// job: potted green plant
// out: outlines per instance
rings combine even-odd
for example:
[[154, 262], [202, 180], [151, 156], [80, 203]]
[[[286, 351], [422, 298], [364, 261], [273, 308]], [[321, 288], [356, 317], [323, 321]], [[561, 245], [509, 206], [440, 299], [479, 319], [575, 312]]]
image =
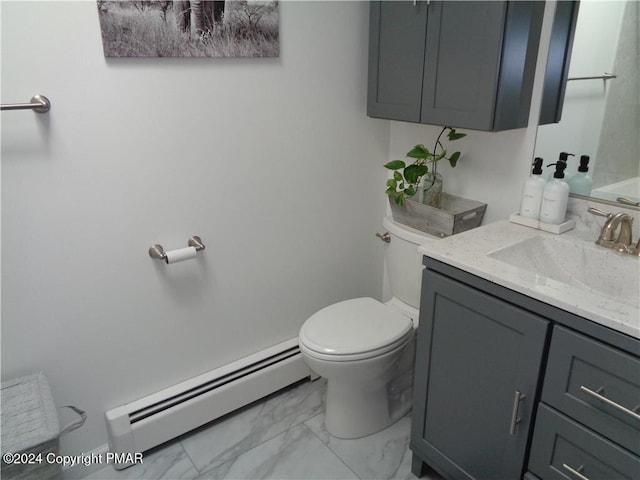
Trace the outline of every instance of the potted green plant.
[[459, 150], [449, 154], [442, 143], [441, 138], [446, 131], [449, 142], [464, 138], [466, 133], [459, 133], [453, 127], [444, 126], [436, 140], [433, 151], [429, 151], [423, 144], [416, 145], [405, 155], [414, 162], [408, 164], [403, 160], [393, 160], [384, 165], [388, 169], [393, 171], [393, 177], [387, 181], [387, 188], [385, 193], [399, 205], [404, 205], [407, 198], [413, 197], [417, 194], [422, 193], [421, 202], [439, 209], [442, 192], [442, 177], [437, 171], [437, 164], [440, 160], [447, 159], [452, 167], [455, 167], [461, 155]]

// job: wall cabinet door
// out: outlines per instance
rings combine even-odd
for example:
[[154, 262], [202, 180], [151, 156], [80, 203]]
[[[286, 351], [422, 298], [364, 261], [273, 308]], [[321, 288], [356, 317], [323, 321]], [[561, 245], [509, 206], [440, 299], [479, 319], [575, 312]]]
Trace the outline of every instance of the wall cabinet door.
[[368, 115], [373, 117], [420, 122], [425, 44], [425, 38], [427, 25], [428, 3], [418, 1], [415, 6], [412, 1], [379, 1], [370, 3], [369, 60], [368, 83]]
[[371, 2], [370, 30], [368, 115], [377, 117], [490, 131], [519, 128], [527, 125], [544, 6], [544, 2], [528, 1], [503, 2], [489, 1], [417, 1]]
[[422, 461], [448, 478], [464, 479], [522, 478], [532, 415], [538, 393], [539, 376], [549, 324], [546, 319], [431, 270], [424, 270], [416, 359], [411, 447], [414, 453], [414, 474], [419, 475]]

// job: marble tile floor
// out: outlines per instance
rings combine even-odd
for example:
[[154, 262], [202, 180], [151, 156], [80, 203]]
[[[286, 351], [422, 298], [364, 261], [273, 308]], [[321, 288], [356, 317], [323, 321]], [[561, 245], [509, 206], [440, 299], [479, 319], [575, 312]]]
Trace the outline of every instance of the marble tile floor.
[[[107, 466], [83, 478], [90, 480], [142, 479], [146, 480], [185, 479], [211, 480], [216, 479], [280, 479], [303, 480], [338, 479], [370, 480], [395, 479], [401, 480], [416, 479], [411, 473], [411, 454], [409, 450], [410, 418], [406, 416], [385, 430], [361, 439], [347, 440], [331, 436], [324, 427], [324, 402], [326, 382], [321, 379], [313, 382], [304, 381], [259, 401], [145, 453], [143, 463], [119, 472]], [[428, 480], [441, 480], [440, 477], [422, 477]]]

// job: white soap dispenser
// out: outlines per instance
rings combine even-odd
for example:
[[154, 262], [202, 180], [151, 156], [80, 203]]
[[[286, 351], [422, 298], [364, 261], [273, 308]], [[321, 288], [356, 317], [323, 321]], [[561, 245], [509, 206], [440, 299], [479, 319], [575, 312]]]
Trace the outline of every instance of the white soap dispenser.
[[533, 164], [534, 166], [530, 177], [525, 181], [522, 194], [522, 198], [519, 213], [521, 217], [537, 220], [539, 219], [542, 200], [543, 196], [543, 192], [547, 182], [542, 176], [543, 171], [542, 169], [543, 159], [539, 157], [535, 157]]
[[569, 186], [564, 180], [564, 171], [567, 166], [565, 158], [561, 153], [561, 159], [556, 163], [547, 166], [555, 165], [556, 167], [553, 177], [546, 185], [543, 192], [543, 196], [540, 214], [540, 221], [549, 224], [560, 224], [565, 221], [569, 192]]

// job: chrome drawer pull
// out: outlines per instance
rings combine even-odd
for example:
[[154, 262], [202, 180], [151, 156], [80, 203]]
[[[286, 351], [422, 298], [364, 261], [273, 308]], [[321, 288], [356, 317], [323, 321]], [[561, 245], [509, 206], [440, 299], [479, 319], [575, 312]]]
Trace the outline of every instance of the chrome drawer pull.
[[590, 480], [585, 476], [580, 473], [583, 469], [583, 465], [582, 465], [576, 469], [574, 469], [566, 464], [564, 462], [562, 465], [564, 469], [565, 469], [581, 480]]
[[510, 428], [510, 435], [515, 435], [516, 426], [522, 419], [518, 417], [520, 402], [526, 397], [518, 390], [516, 390], [514, 400], [511, 417]]
[[598, 389], [598, 391], [594, 391], [582, 385], [581, 384], [580, 390], [595, 398], [616, 409], [635, 419], [636, 420], [640, 421], [640, 415], [637, 413], [607, 398], [599, 393], [599, 392], [603, 391], [603, 388]]

